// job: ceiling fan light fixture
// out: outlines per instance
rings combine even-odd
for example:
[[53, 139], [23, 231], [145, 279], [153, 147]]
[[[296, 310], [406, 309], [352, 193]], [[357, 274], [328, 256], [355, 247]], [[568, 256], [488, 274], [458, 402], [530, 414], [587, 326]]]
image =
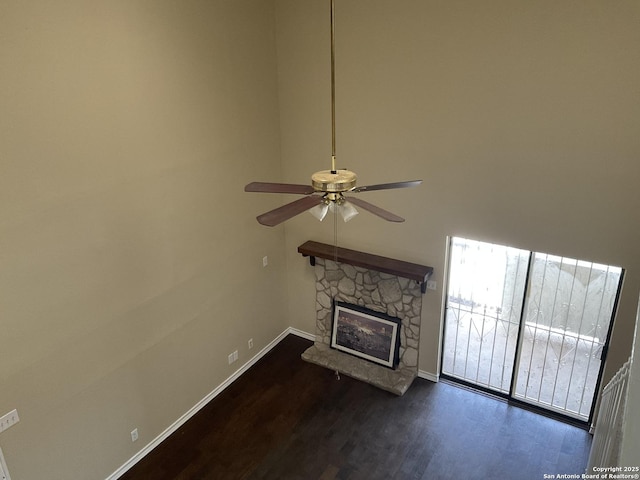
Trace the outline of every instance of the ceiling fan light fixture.
[[337, 206], [343, 219], [345, 223], [349, 221], [359, 213], [357, 209], [349, 202], [345, 202]]
[[329, 205], [326, 203], [322, 203], [310, 209], [309, 211], [314, 217], [320, 221], [324, 221], [323, 220], [326, 216], [326, 215], [329, 210]]

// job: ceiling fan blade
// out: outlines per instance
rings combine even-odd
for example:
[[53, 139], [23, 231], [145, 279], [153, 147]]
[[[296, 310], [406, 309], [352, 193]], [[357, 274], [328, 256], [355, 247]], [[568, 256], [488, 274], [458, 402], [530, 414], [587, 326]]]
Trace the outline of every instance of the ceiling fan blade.
[[310, 194], [314, 192], [314, 188], [310, 185], [291, 184], [281, 183], [257, 182], [253, 182], [246, 185], [244, 191], [247, 192], [270, 193], [280, 193], [303, 194]]
[[257, 219], [260, 224], [267, 226], [275, 226], [317, 205], [321, 204], [324, 200], [322, 196], [314, 195], [312, 196], [304, 197], [258, 216]]
[[417, 186], [422, 183], [422, 180], [415, 180], [413, 181], [408, 181], [389, 183], [372, 185], [366, 186], [356, 187], [349, 191], [356, 193], [359, 192], [377, 190], [392, 189], [403, 188], [407, 188]]
[[377, 206], [363, 200], [359, 198], [349, 197], [344, 197], [347, 201], [363, 209], [388, 221], [395, 222], [404, 222], [405, 219], [394, 214]]

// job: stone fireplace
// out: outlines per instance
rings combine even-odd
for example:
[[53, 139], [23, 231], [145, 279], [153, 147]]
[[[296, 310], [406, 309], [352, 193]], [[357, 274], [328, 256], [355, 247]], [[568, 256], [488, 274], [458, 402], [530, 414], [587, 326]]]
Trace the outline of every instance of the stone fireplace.
[[[298, 248], [299, 252], [310, 258], [315, 271], [316, 283], [316, 336], [314, 344], [302, 354], [303, 359], [369, 383], [398, 395], [404, 394], [418, 373], [418, 357], [421, 319], [422, 299], [426, 284], [433, 270], [429, 267], [313, 242], [307, 242]], [[334, 300], [360, 306], [401, 320], [399, 362], [394, 370], [334, 349], [330, 348], [333, 316], [332, 308]]]

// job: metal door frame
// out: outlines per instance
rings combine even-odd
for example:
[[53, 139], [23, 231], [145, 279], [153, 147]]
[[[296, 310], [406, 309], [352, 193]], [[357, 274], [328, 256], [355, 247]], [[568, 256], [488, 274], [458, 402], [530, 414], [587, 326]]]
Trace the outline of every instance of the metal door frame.
[[[530, 281], [533, 262], [535, 253], [541, 253], [528, 250], [529, 256], [523, 291], [523, 298], [518, 325], [518, 329], [509, 393], [505, 393], [476, 383], [443, 373], [445, 348], [445, 332], [447, 327], [446, 317], [449, 306], [449, 293], [451, 261], [453, 236], [447, 236], [447, 242], [445, 266], [446, 270], [443, 292], [442, 328], [441, 335], [439, 363], [440, 378], [448, 382], [461, 385], [486, 394], [500, 398], [520, 407], [585, 428], [589, 428], [593, 419], [598, 396], [600, 390], [614, 324], [626, 270], [622, 267], [606, 335], [600, 359], [600, 364], [588, 418], [585, 420], [515, 397], [518, 368], [521, 356], [524, 333], [524, 327], [525, 311], [530, 292]], [[490, 244], [490, 243], [477, 240], [472, 240], [478, 242]]]

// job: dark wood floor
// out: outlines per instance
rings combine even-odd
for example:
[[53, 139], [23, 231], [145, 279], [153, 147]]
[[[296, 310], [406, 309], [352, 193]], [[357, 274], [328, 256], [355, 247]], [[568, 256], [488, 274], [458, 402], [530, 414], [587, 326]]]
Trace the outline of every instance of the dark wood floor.
[[268, 354], [183, 426], [123, 476], [121, 480], [254, 479], [348, 480], [395, 479], [467, 479], [541, 480], [544, 474], [584, 473], [592, 437], [582, 429], [509, 405], [505, 402], [452, 385], [417, 379], [404, 396], [399, 397], [344, 376], [338, 382], [331, 371], [301, 361], [300, 354], [312, 343], [290, 334]]

